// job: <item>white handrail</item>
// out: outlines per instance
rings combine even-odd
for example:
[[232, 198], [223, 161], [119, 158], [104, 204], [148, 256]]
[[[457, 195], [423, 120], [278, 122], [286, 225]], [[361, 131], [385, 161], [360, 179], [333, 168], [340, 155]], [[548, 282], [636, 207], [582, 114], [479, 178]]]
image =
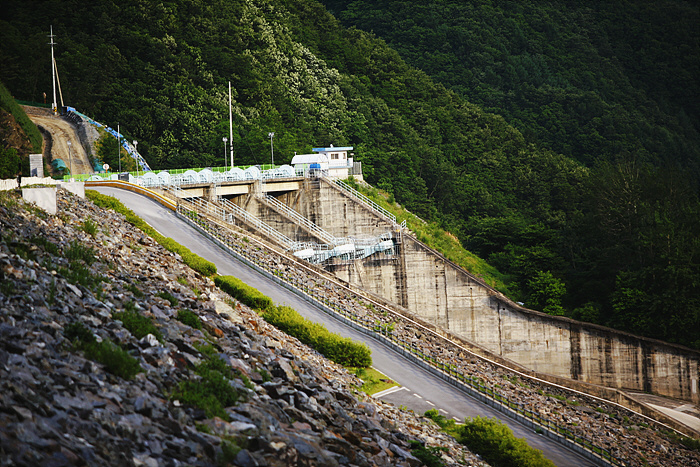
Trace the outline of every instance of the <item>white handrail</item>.
[[394, 215], [370, 199], [366, 196], [340, 180], [332, 180], [336, 185], [343, 189], [362, 202], [368, 205], [371, 209], [376, 211], [382, 215], [390, 219], [393, 224], [398, 224], [395, 215]]
[[272, 196], [268, 194], [263, 199], [272, 205], [276, 209], [304, 226], [328, 243], [333, 244], [337, 241], [335, 237], [306, 218], [293, 209], [289, 207]]

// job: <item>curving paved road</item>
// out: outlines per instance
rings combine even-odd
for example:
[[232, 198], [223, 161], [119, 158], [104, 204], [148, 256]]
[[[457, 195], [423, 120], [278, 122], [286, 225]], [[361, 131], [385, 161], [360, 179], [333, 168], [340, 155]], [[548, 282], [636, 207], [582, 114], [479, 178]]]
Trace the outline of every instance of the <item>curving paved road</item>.
[[195, 253], [215, 263], [220, 274], [235, 276], [273, 299], [276, 303], [289, 305], [306, 318], [323, 324], [331, 331], [367, 344], [371, 348], [374, 367], [401, 385], [400, 389], [380, 397], [381, 399], [413, 410], [417, 413], [422, 413], [431, 408], [438, 409], [443, 415], [461, 420], [467, 417], [483, 416], [499, 418], [512, 429], [517, 437], [525, 438], [530, 446], [542, 450], [546, 457], [560, 467], [596, 466], [589, 460], [553, 441], [535, 433], [530, 429], [504, 416], [500, 413], [468, 396], [392, 351], [377, 341], [348, 327], [289, 291], [251, 269], [202, 236], [194, 229], [179, 219], [173, 212], [147, 197], [128, 191], [107, 187], [98, 187], [97, 191], [104, 194], [114, 196], [162, 234], [172, 238]]

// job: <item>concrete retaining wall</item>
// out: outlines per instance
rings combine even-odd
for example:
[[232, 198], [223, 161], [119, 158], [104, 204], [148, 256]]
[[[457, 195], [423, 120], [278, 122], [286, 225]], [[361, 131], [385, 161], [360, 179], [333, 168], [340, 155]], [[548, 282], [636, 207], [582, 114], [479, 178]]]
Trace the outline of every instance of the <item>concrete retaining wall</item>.
[[[352, 262], [336, 261], [324, 266], [341, 280], [409, 310], [414, 315], [493, 354], [555, 379], [560, 378], [608, 387], [653, 393], [699, 403], [700, 352], [666, 343], [643, 338], [599, 326], [548, 315], [519, 306], [440, 254], [406, 233], [399, 233], [392, 222], [331, 183], [318, 179], [306, 179], [301, 189], [275, 193], [277, 198], [320, 227], [336, 237], [355, 236], [374, 236], [391, 231], [398, 245], [399, 255], [392, 257], [373, 256]], [[316, 241], [311, 234], [255, 197], [255, 192], [260, 187], [254, 186], [250, 194], [231, 199], [249, 212], [292, 239]]]
[[[602, 327], [544, 314], [521, 307], [413, 237], [404, 234], [401, 239], [400, 257], [391, 261], [368, 258], [359, 262], [326, 266], [338, 277], [404, 307], [421, 318], [505, 358], [537, 372], [615, 388], [645, 391], [698, 403], [700, 399], [698, 384], [700, 377], [700, 352], [666, 343], [647, 339]], [[334, 235], [373, 235], [393, 229], [391, 223], [327, 182], [310, 180], [300, 193], [286, 199], [297, 211]]]
[[22, 193], [23, 199], [36, 205], [48, 213], [54, 215], [57, 213], [56, 196], [56, 187], [46, 187], [44, 188], [23, 188]]

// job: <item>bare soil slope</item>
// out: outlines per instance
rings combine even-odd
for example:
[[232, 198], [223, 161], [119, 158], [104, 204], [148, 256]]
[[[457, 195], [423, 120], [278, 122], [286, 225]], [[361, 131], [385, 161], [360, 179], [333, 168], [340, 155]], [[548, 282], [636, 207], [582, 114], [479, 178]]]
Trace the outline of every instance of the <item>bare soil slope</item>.
[[[62, 159], [69, 168], [72, 166], [72, 174], [84, 174], [93, 173], [93, 169], [75, 128], [68, 122], [57, 116], [54, 116], [50, 110], [38, 107], [22, 106], [29, 117], [36, 125], [41, 127], [52, 135], [53, 142], [49, 161], [56, 159]], [[72, 142], [71, 143], [70, 153], [68, 147], [68, 141]]]

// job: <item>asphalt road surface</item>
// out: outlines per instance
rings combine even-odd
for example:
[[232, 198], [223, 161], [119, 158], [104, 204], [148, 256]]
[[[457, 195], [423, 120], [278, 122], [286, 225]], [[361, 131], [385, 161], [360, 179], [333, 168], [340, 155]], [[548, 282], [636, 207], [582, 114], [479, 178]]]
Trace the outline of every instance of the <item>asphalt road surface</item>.
[[511, 428], [517, 437], [526, 439], [530, 446], [542, 450], [545, 456], [560, 467], [595, 466], [591, 461], [528, 428], [470, 397], [397, 354], [377, 341], [348, 327], [281, 286], [261, 275], [225, 252], [178, 218], [173, 212], [147, 197], [131, 192], [109, 187], [98, 187], [97, 191], [104, 194], [114, 196], [162, 234], [172, 238], [195, 253], [216, 264], [219, 274], [235, 276], [273, 299], [275, 303], [289, 305], [306, 318], [323, 324], [331, 331], [367, 344], [372, 351], [373, 366], [393, 380], [400, 384], [402, 388], [379, 397], [385, 401], [422, 413], [434, 408], [447, 417], [462, 421], [467, 417], [481, 416], [498, 418]]

